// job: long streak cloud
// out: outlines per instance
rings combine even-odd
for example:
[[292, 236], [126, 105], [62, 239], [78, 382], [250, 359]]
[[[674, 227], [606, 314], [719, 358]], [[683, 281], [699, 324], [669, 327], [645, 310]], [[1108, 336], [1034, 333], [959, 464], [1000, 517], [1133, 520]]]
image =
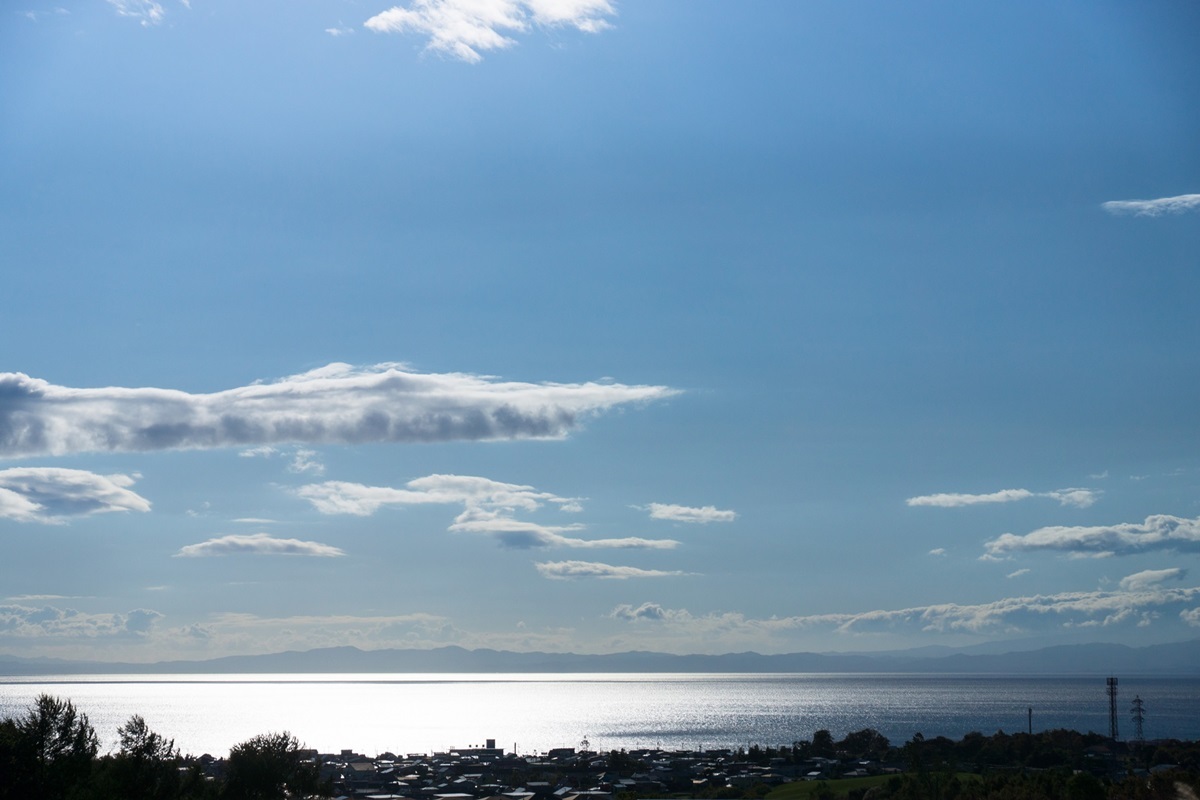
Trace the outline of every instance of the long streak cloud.
[[506, 382], [492, 377], [458, 373], [423, 374], [392, 363], [363, 368], [337, 363], [302, 374], [207, 394], [159, 388], [75, 388], [60, 386], [19, 373], [0, 373], [0, 458], [80, 453], [235, 447], [289, 443], [333, 444], [442, 442], [456, 440], [553, 439], [566, 437], [591, 416], [622, 405], [663, 399], [677, 393], [668, 387], [591, 382], [574, 384]]
[[1064, 506], [1087, 508], [1094, 504], [1101, 493], [1097, 490], [1082, 488], [1069, 488], [1046, 492], [1034, 492], [1022, 488], [1000, 490], [995, 492], [978, 494], [956, 493], [940, 493], [909, 498], [905, 501], [907, 505], [913, 507], [917, 506], [951, 508], [985, 504], [1010, 503], [1037, 497], [1054, 499]]
[[1152, 515], [1141, 523], [1125, 523], [1103, 526], [1047, 526], [1024, 535], [1006, 533], [986, 543], [986, 558], [1001, 558], [1017, 552], [1048, 551], [1059, 552], [1078, 557], [1105, 557], [1159, 551], [1200, 552], [1200, 518], [1190, 519], [1167, 515]]
[[1109, 201], [1102, 204], [1103, 208], [1111, 214], [1124, 214], [1138, 216], [1161, 216], [1165, 214], [1177, 214], [1191, 211], [1200, 210], [1200, 194], [1188, 194], [1162, 198], [1142, 200], [1129, 200]]

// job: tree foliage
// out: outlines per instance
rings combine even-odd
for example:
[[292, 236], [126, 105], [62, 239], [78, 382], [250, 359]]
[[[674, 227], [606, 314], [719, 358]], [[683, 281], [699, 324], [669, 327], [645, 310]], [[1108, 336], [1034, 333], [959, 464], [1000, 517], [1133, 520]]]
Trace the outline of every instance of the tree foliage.
[[119, 751], [106, 762], [103, 782], [113, 795], [133, 800], [167, 800], [181, 795], [180, 758], [172, 740], [163, 737], [150, 729], [142, 717], [135, 715], [118, 729]]
[[54, 800], [75, 795], [87, 784], [98, 749], [98, 739], [86, 715], [79, 712], [72, 703], [42, 693], [25, 715], [14, 720], [5, 720], [0, 729], [0, 763], [4, 764], [6, 775], [0, 797], [30, 797]]
[[231, 750], [227, 765], [224, 796], [230, 800], [276, 800], [286, 797], [289, 792], [307, 794], [316, 790], [318, 780], [315, 767], [302, 761], [297, 738], [286, 731], [259, 735], [237, 745]]

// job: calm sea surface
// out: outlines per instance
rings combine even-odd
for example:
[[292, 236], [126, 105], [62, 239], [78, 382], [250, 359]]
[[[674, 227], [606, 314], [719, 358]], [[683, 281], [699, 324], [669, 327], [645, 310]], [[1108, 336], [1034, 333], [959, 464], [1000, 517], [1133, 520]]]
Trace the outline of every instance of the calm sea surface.
[[[828, 728], [836, 737], [871, 726], [899, 745], [916, 734], [957, 738], [968, 732], [1025, 731], [1031, 706], [1034, 730], [1061, 728], [1108, 733], [1108, 702], [1103, 678], [797, 674], [785, 675], [608, 674], [444, 675], [381, 674], [255, 675], [72, 676], [0, 678], [0, 716], [18, 716], [42, 692], [69, 699], [89, 717], [106, 751], [114, 746], [118, 726], [139, 713], [155, 731], [174, 739], [183, 753], [225, 755], [231, 746], [260, 733], [289, 730], [308, 746], [330, 753], [346, 748], [365, 754], [431, 752], [482, 744], [491, 737], [502, 747], [525, 754], [578, 745], [586, 738], [593, 750], [645, 747], [700, 749], [755, 744], [780, 746]], [[1134, 733], [1128, 710], [1136, 694], [1145, 702], [1145, 737], [1200, 739], [1200, 678], [1121, 678], [1118, 703], [1120, 731], [1125, 738]]]

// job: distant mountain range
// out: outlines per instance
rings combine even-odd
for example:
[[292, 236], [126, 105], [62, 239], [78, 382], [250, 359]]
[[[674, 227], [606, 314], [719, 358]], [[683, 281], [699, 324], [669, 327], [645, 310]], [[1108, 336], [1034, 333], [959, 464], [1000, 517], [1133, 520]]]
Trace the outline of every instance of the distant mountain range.
[[598, 655], [463, 649], [455, 646], [419, 650], [405, 649], [361, 650], [350, 646], [193, 661], [172, 661], [152, 663], [122, 663], [0, 656], [0, 675], [247, 673], [528, 673], [940, 673], [1027, 675], [1200, 675], [1200, 639], [1176, 643], [1137, 647], [1114, 644], [1072, 644], [1006, 652], [980, 652], [978, 648], [920, 648], [915, 650], [872, 653], [800, 653], [766, 655], [750, 652], [715, 655], [678, 655], [640, 651]]

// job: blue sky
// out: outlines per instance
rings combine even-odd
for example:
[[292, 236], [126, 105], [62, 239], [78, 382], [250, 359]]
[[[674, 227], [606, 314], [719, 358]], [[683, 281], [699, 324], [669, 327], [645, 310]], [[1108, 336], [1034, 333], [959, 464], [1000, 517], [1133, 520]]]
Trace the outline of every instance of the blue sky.
[[1173, 641], [1200, 635], [1199, 271], [1200, 233], [1200, 10], [1188, 2], [906, 3], [535, 0], [263, 0], [32, 0], [5, 8], [0, 22], [0, 252], [6, 287], [0, 346], [0, 653], [149, 661], [337, 645], [672, 652], [865, 650], [988, 642]]

